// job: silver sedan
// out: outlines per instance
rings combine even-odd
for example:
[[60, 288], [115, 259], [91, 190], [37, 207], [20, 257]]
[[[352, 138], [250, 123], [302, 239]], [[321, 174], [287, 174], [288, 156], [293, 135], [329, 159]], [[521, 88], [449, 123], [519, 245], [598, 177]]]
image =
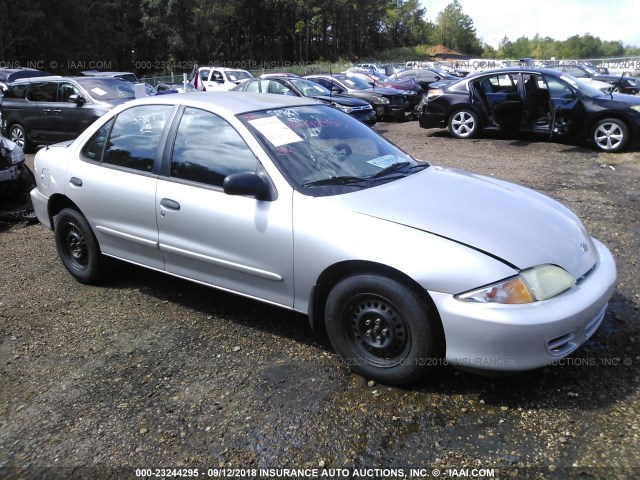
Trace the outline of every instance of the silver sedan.
[[307, 314], [313, 326], [325, 328], [333, 346], [347, 366], [365, 377], [389, 384], [405, 384], [423, 378], [433, 366], [446, 363], [476, 370], [511, 372], [537, 368], [569, 355], [598, 329], [617, 281], [614, 260], [605, 246], [590, 236], [575, 214], [550, 198], [512, 183], [418, 162], [367, 127], [342, 112], [308, 99], [252, 94], [199, 93], [145, 98], [117, 107], [88, 128], [76, 140], [42, 149], [35, 157], [37, 184], [31, 195], [40, 222], [54, 231], [58, 253], [66, 269], [81, 283], [100, 282], [111, 257]]

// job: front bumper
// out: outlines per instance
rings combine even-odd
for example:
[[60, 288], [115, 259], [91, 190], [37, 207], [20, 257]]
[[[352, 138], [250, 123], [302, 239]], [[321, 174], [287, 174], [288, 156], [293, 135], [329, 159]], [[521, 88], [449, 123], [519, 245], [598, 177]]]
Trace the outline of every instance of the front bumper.
[[33, 188], [30, 193], [34, 211], [40, 223], [51, 229], [52, 227], [51, 221], [48, 212], [48, 206], [49, 198], [44, 195], [36, 188]]
[[535, 369], [554, 362], [572, 353], [594, 333], [603, 319], [607, 304], [615, 289], [616, 269], [614, 260], [608, 249], [594, 238], [594, 244], [598, 252], [598, 263], [578, 284], [568, 291], [549, 300], [522, 305], [483, 304], [459, 301], [449, 294], [430, 292], [441, 317], [446, 339], [446, 363], [474, 370], [511, 372]]

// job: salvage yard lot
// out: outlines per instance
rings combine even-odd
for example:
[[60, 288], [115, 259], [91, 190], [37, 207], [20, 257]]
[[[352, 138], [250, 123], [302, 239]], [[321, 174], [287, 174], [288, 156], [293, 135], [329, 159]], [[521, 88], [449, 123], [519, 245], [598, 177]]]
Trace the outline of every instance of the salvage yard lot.
[[[77, 467], [76, 478], [135, 478], [135, 468], [308, 468], [414, 467], [419, 468], [495, 468], [496, 478], [576, 478], [586, 473], [593, 478], [637, 478], [640, 474], [640, 274], [640, 151], [603, 155], [589, 148], [531, 137], [482, 136], [472, 141], [455, 140], [441, 130], [421, 130], [415, 122], [377, 124], [375, 129], [417, 158], [447, 167], [457, 167], [527, 185], [563, 202], [582, 218], [589, 232], [609, 246], [617, 260], [619, 284], [601, 329], [586, 345], [558, 365], [508, 378], [480, 377], [445, 366], [436, 369], [432, 379], [404, 389], [375, 384], [357, 376], [339, 362], [324, 336], [312, 333], [304, 316], [124, 264], [110, 282], [98, 288], [79, 284], [65, 271], [57, 257], [52, 233], [39, 225], [0, 226], [0, 477], [34, 478], [43, 473], [53, 478], [67, 478], [71, 472], [59, 467]], [[419, 254], [420, 245], [390, 245], [386, 248], [415, 248]]]

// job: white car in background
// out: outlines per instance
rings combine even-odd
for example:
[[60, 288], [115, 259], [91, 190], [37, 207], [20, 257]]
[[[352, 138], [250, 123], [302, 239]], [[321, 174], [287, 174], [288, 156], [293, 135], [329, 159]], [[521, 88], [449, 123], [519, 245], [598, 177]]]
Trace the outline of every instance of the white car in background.
[[245, 80], [254, 77], [247, 70], [239, 69], [216, 67], [200, 67], [192, 82], [195, 88], [199, 91], [225, 91], [229, 90]]

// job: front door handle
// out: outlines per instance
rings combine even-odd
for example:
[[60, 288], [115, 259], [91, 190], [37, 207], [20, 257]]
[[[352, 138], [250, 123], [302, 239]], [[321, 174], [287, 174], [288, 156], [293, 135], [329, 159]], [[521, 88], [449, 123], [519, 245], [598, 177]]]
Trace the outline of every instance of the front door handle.
[[84, 184], [83, 183], [82, 180], [76, 177], [72, 177], [69, 180], [69, 184], [70, 182], [73, 186], [80, 187]]
[[163, 198], [160, 202], [160, 205], [168, 209], [173, 210], [180, 210], [180, 204], [177, 202], [173, 200], [167, 198]]

